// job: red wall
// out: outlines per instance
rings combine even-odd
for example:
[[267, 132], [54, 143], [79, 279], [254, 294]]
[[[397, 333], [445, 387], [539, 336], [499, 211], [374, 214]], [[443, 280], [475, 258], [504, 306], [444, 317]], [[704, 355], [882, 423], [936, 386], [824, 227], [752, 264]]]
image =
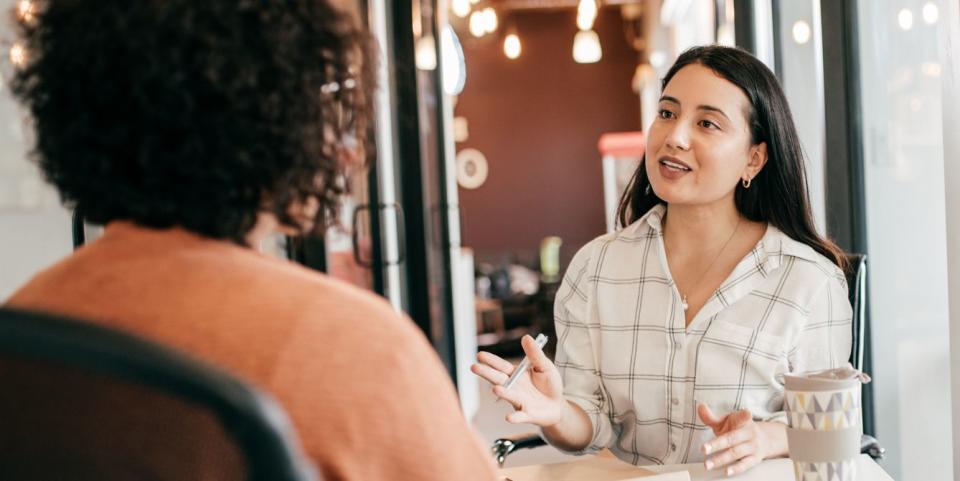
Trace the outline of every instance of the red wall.
[[[639, 101], [630, 86], [638, 55], [626, 44], [618, 9], [603, 9], [595, 25], [603, 50], [602, 60], [595, 64], [576, 64], [572, 57], [572, 43], [576, 30], [574, 9], [555, 11], [527, 11], [502, 18], [500, 30], [492, 37], [473, 39], [467, 31], [461, 33], [467, 65], [467, 83], [454, 112], [468, 120], [469, 140], [456, 145], [458, 150], [469, 147], [479, 149], [488, 160], [489, 174], [486, 183], [476, 190], [458, 189], [463, 210], [463, 245], [475, 249], [479, 260], [514, 253], [528, 259], [545, 236], [558, 235], [564, 240], [563, 257], [565, 261], [582, 245], [605, 231], [603, 208], [601, 163], [596, 141], [605, 132], [639, 129]], [[516, 60], [508, 60], [502, 52], [502, 31], [513, 22], [522, 41], [522, 55]]]

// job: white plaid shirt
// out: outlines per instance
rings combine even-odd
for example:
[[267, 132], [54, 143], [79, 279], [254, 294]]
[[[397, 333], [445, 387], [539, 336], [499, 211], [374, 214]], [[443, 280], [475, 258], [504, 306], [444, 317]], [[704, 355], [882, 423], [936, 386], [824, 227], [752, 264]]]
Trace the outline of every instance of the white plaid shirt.
[[783, 386], [777, 379], [777, 374], [830, 368], [845, 364], [851, 349], [851, 313], [845, 277], [840, 269], [810, 247], [792, 239], [771, 225], [759, 243], [736, 267], [686, 328], [680, 297], [667, 266], [660, 222], [666, 209], [659, 205], [638, 221], [617, 232], [602, 236], [584, 246], [572, 260], [556, 298], [555, 317], [558, 339], [556, 363], [563, 377], [566, 398], [586, 410], [593, 424], [593, 438], [582, 454], [608, 447], [619, 459], [635, 464], [671, 464], [703, 461], [699, 446], [714, 436], [694, 411], [698, 402], [707, 403], [719, 416], [740, 409], [749, 409], [756, 420], [787, 422], [782, 411]]

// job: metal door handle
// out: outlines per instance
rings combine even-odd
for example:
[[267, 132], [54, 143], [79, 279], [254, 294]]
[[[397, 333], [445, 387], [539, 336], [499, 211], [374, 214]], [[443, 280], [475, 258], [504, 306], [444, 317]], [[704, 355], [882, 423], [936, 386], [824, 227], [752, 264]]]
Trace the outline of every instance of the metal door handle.
[[[397, 203], [392, 203], [388, 204], [379, 204], [379, 208], [383, 211], [390, 208], [395, 209], [396, 213], [396, 224], [398, 239], [398, 251], [396, 261], [384, 258], [384, 265], [399, 265], [405, 262], [406, 256], [405, 227], [405, 219], [402, 207]], [[369, 211], [372, 204], [363, 204], [356, 206], [353, 213], [351, 238], [354, 258], [358, 265], [368, 268], [374, 268], [372, 260], [366, 260], [362, 258], [359, 243], [359, 214], [364, 211]]]
[[361, 256], [361, 252], [359, 244], [359, 214], [364, 211], [369, 211], [371, 205], [367, 204], [363, 204], [355, 207], [352, 217], [351, 234], [351, 239], [353, 255], [355, 262], [359, 265], [366, 268], [372, 268], [373, 264], [372, 260], [364, 260]]

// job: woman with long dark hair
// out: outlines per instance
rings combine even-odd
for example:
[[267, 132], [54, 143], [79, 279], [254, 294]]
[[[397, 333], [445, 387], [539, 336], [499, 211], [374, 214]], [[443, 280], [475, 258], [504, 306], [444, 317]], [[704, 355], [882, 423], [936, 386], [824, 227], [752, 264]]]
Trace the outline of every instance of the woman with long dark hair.
[[609, 448], [618, 458], [636, 464], [671, 464], [704, 460], [707, 469], [722, 469], [728, 474], [741, 472], [768, 458], [787, 454], [781, 374], [836, 367], [846, 362], [851, 348], [850, 315], [842, 252], [815, 230], [809, 205], [801, 147], [785, 96], [772, 72], [750, 54], [731, 47], [698, 47], [683, 53], [664, 77], [657, 116], [648, 131], [646, 154], [622, 199], [618, 214], [622, 229], [589, 242], [573, 259], [556, 299], [555, 318], [559, 338], [556, 364], [549, 361], [528, 336], [522, 344], [534, 367], [507, 391], [501, 385], [515, 367], [490, 353], [480, 353], [474, 372], [494, 384], [494, 393], [516, 407], [507, 420], [540, 425], [549, 443], [575, 454]]

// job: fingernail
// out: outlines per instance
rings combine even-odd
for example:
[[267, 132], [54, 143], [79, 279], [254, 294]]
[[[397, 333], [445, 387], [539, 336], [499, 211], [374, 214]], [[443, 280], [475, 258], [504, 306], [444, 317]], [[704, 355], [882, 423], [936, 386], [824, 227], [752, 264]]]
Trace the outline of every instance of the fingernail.
[[730, 476], [734, 474], [734, 470], [732, 468], [728, 468], [726, 471], [726, 476]]
[[704, 444], [703, 446], [703, 450], [704, 454], [708, 454], [712, 451], [712, 447], [708, 444]]
[[713, 463], [710, 461], [706, 461], [705, 463], [705, 467], [708, 471], [709, 470], [713, 469]]

